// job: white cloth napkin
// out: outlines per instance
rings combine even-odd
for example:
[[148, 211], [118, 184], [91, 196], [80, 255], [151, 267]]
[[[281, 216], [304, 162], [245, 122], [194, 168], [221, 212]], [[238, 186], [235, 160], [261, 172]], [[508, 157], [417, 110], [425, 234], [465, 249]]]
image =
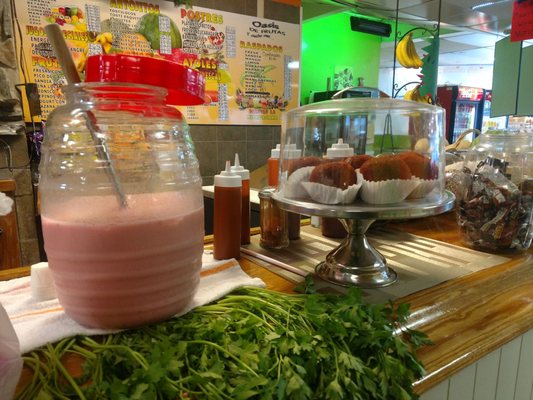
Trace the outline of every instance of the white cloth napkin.
[[[64, 338], [79, 334], [86, 335], [96, 335], [117, 332], [117, 330], [110, 330], [87, 328], [79, 324], [67, 316], [57, 299], [37, 302], [32, 298], [30, 284], [30, 277], [24, 277], [8, 281], [0, 282], [0, 302], [7, 312], [19, 340], [21, 353], [23, 354], [48, 343], [55, 342]], [[196, 307], [212, 302], [239, 287], [248, 286], [265, 287], [264, 282], [258, 278], [252, 278], [243, 271], [235, 259], [215, 261], [210, 254], [204, 254], [202, 261], [202, 274], [198, 290], [188, 309], [184, 313]]]

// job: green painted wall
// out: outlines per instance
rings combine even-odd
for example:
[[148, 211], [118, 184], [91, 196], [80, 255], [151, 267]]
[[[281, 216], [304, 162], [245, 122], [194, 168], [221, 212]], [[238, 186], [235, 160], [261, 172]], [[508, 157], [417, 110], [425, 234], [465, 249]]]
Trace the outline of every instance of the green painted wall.
[[341, 13], [319, 19], [304, 22], [302, 26], [302, 53], [300, 70], [301, 74], [301, 103], [307, 105], [310, 91], [323, 91], [327, 89], [327, 77], [331, 78], [331, 85], [333, 85], [333, 77], [336, 66], [347, 66], [353, 69], [354, 83], [356, 87], [358, 77], [364, 77], [365, 86], [378, 87], [380, 56], [381, 37], [352, 31], [350, 27], [350, 13]]

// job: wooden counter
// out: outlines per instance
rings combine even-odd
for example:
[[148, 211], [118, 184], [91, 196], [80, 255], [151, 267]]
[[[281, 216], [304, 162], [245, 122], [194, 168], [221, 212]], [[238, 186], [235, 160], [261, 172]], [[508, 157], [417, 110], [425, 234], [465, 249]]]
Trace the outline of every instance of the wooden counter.
[[[418, 354], [428, 373], [415, 386], [418, 393], [422, 393], [507, 343], [533, 329], [533, 264], [531, 252], [520, 255], [505, 255], [511, 261], [451, 280], [400, 299], [399, 301], [411, 304], [410, 327], [425, 332], [435, 344], [421, 349]], [[457, 245], [461, 245], [453, 213], [440, 216], [394, 224], [395, 228]]]
[[[509, 260], [502, 264], [457, 278], [401, 298], [397, 302], [409, 302], [411, 307], [410, 327], [425, 332], [435, 344], [419, 350], [419, 357], [425, 366], [427, 372], [426, 376], [415, 384], [416, 391], [421, 394], [486, 356], [503, 345], [533, 329], [533, 263], [530, 252], [520, 255], [505, 255]], [[389, 225], [395, 228], [425, 237], [460, 245], [460, 241], [453, 213], [440, 216], [408, 221], [397, 222]], [[292, 283], [249, 260], [242, 258], [240, 263], [244, 271], [252, 276], [263, 278], [268, 288], [290, 293], [294, 287]], [[30, 273], [27, 267], [12, 271], [0, 271], [0, 280]]]

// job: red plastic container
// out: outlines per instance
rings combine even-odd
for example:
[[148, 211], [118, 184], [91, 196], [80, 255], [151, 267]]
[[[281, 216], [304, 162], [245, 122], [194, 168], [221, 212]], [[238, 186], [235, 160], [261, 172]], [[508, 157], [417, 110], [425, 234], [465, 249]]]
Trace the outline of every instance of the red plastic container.
[[173, 105], [199, 105], [205, 103], [205, 77], [201, 72], [168, 60], [142, 56], [117, 54], [99, 55], [88, 56], [85, 74], [85, 82], [116, 82], [141, 84], [167, 88], [166, 104]]

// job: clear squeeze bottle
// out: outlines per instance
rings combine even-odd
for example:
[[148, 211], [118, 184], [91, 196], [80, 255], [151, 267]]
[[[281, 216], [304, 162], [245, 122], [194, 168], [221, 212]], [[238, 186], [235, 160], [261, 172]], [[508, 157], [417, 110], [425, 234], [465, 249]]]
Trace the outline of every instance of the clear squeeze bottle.
[[[347, 234], [346, 230], [339, 219], [333, 218], [321, 217], [320, 222], [321, 232], [323, 236], [334, 238], [344, 238]], [[341, 137], [336, 144], [335, 142], [331, 147], [327, 149], [326, 156], [327, 159], [337, 160], [341, 160], [354, 155], [354, 149], [349, 147], [348, 143], [344, 143]]]
[[234, 166], [231, 167], [231, 171], [241, 177], [242, 185], [242, 203], [241, 214], [242, 212], [241, 221], [241, 245], [250, 244], [250, 175], [249, 171], [242, 166], [240, 164], [238, 153], [235, 154]]
[[233, 258], [238, 258], [240, 254], [241, 230], [242, 186], [242, 181], [240, 176], [231, 172], [231, 162], [228, 160], [224, 171], [214, 177], [214, 220], [213, 224], [214, 246], [214, 258], [218, 260]]

